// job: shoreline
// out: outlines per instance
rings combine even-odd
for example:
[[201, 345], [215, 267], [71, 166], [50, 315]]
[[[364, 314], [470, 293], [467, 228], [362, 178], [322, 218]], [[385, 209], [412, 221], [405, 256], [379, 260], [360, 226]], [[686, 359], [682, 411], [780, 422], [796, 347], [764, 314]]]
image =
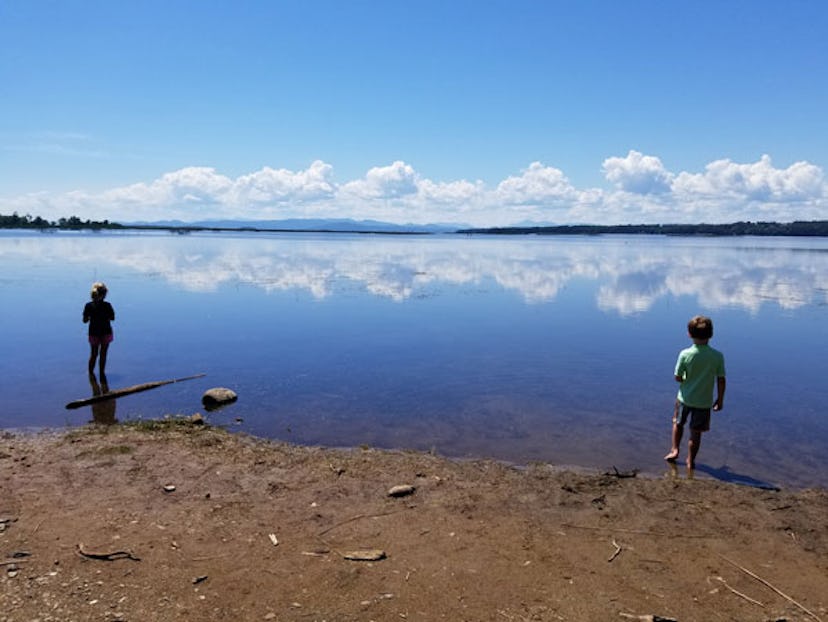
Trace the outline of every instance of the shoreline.
[[[814, 490], [828, 492], [828, 485], [815, 484], [809, 485], [797, 485], [785, 483], [772, 483], [749, 476], [730, 473], [730, 477], [719, 477], [714, 472], [722, 469], [714, 469], [700, 461], [693, 475], [688, 477], [683, 461], [671, 462], [664, 461], [664, 469], [660, 471], [648, 468], [617, 469], [613, 464], [610, 468], [575, 464], [559, 464], [535, 460], [523, 462], [485, 455], [457, 456], [421, 449], [369, 446], [306, 445], [287, 440], [264, 437], [242, 430], [236, 430], [229, 424], [225, 425], [210, 423], [205, 420], [196, 424], [265, 443], [284, 444], [293, 446], [347, 452], [368, 449], [383, 452], [421, 453], [454, 462], [491, 461], [521, 471], [534, 468], [539, 465], [556, 472], [570, 472], [577, 475], [592, 476], [605, 475], [609, 476], [634, 477], [640, 479], [658, 480], [669, 476], [675, 479], [683, 479], [718, 482], [724, 484], [761, 490], [799, 492]], [[186, 425], [200, 414], [190, 415], [169, 415], [155, 419], [131, 419], [109, 424], [86, 423], [77, 426], [57, 427], [28, 427], [0, 428], [0, 435], [59, 437], [79, 431], [102, 429], [107, 427], [140, 428], [144, 426], [163, 426], [169, 423]]]
[[[556, 472], [566, 472], [584, 476], [632, 477], [648, 480], [659, 480], [669, 476], [675, 479], [682, 479], [718, 482], [723, 484], [776, 492], [782, 491], [799, 492], [814, 490], [828, 492], [828, 486], [817, 484], [809, 485], [776, 484], [746, 476], [718, 477], [710, 472], [712, 468], [700, 462], [693, 475], [688, 477], [683, 461], [671, 462], [664, 461], [664, 469], [660, 472], [644, 468], [621, 469], [582, 465], [576, 464], [558, 464], [534, 460], [522, 462], [483, 455], [477, 456], [457, 456], [416, 449], [366, 446], [307, 445], [291, 441], [260, 436], [241, 430], [234, 430], [230, 425], [212, 424], [205, 421], [203, 426], [265, 443], [284, 444], [297, 447], [303, 447], [342, 452], [362, 451], [367, 448], [378, 452], [391, 452], [420, 453], [454, 462], [491, 461], [519, 471], [523, 471], [541, 466]], [[0, 436], [6, 433], [18, 436], [49, 436], [59, 437], [79, 431], [100, 429], [110, 426], [129, 428], [138, 428], [171, 422], [175, 424], [186, 424], [191, 422], [197, 415], [169, 415], [159, 419], [140, 419], [119, 421], [114, 424], [102, 424], [88, 423], [77, 426], [62, 428], [47, 427], [35, 428], [0, 428]]]
[[[703, 479], [628, 477], [571, 471], [543, 465], [510, 466], [490, 460], [456, 460], [413, 451], [308, 447], [275, 442], [182, 421], [171, 420], [27, 435], [0, 433], [0, 599], [0, 622], [23, 620], [265, 620], [604, 620], [647, 615], [675, 619], [828, 620], [828, 490], [770, 491]], [[388, 495], [399, 484], [414, 488], [404, 496]], [[749, 571], [789, 597], [784, 598], [745, 571]], [[374, 555], [374, 561], [354, 561], [353, 554]]]

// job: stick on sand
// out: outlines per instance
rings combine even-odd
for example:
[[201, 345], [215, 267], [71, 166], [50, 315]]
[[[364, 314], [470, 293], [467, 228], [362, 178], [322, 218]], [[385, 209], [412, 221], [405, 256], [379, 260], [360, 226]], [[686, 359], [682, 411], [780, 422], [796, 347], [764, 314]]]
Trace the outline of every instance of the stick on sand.
[[67, 403], [65, 409], [74, 409], [121, 397], [127, 395], [153, 389], [165, 385], [203, 377], [206, 375], [204, 373], [181, 378], [152, 382], [135, 385], [120, 389], [113, 390], [103, 394], [84, 399], [77, 400]]

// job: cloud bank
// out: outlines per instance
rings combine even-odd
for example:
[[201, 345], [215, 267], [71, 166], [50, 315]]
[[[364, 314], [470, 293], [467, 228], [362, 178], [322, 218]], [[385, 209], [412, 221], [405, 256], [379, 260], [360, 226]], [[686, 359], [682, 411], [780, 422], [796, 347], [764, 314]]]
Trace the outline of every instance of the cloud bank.
[[751, 164], [722, 159], [709, 163], [702, 172], [669, 171], [658, 157], [632, 150], [625, 156], [608, 157], [601, 166], [608, 186], [604, 188], [576, 188], [561, 169], [537, 162], [491, 186], [479, 180], [436, 181], [422, 177], [411, 164], [401, 161], [369, 169], [362, 178], [337, 182], [332, 165], [317, 159], [305, 171], [265, 168], [233, 179], [210, 167], [189, 167], [164, 174], [157, 179], [94, 193], [75, 191], [62, 194], [38, 193], [0, 199], [0, 212], [39, 215], [49, 219], [72, 216], [110, 221], [234, 219], [334, 218], [373, 219], [403, 224], [454, 223], [485, 227], [532, 223], [553, 224], [724, 223], [738, 221], [774, 220], [781, 222], [828, 219], [828, 183], [821, 167], [802, 161], [778, 169], [767, 154]]

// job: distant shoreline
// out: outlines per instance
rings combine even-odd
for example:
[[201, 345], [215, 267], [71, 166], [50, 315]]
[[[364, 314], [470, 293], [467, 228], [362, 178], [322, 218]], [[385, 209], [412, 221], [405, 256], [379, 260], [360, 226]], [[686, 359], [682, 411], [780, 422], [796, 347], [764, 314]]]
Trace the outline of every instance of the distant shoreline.
[[812, 221], [796, 221], [788, 223], [768, 222], [738, 222], [726, 224], [655, 224], [587, 225], [513, 226], [503, 227], [443, 229], [439, 231], [428, 230], [429, 226], [407, 229], [402, 225], [374, 222], [368, 228], [355, 221], [352, 228], [344, 221], [341, 226], [277, 226], [277, 220], [273, 227], [244, 225], [241, 221], [238, 226], [199, 224], [124, 224], [115, 222], [82, 220], [77, 217], [62, 218], [57, 221], [48, 221], [40, 217], [15, 215], [0, 215], [0, 229], [11, 229], [53, 231], [77, 231], [81, 230], [98, 231], [110, 230], [125, 231], [168, 231], [172, 233], [185, 234], [196, 232], [307, 233], [388, 235], [431, 235], [438, 233], [469, 235], [654, 235], [730, 237], [743, 236], [786, 237], [828, 237], [828, 220]]
[[828, 237], [828, 221], [797, 221], [789, 223], [763, 222], [739, 222], [728, 224], [664, 224], [648, 225], [644, 224], [632, 225], [567, 225], [555, 226], [478, 228], [457, 230], [458, 234], [513, 235], [599, 235], [628, 234], [702, 236], [767, 236]]

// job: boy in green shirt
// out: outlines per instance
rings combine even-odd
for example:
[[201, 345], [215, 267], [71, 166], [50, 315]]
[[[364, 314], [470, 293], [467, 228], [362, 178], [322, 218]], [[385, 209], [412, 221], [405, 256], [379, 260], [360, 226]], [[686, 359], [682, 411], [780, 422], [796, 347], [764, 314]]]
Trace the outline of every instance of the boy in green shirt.
[[[695, 316], [688, 322], [688, 333], [694, 344], [679, 353], [674, 374], [680, 385], [673, 415], [672, 442], [671, 451], [663, 458], [669, 462], [673, 462], [677, 460], [685, 422], [690, 421], [690, 435], [688, 446], [687, 468], [692, 470], [701, 442], [701, 435], [710, 428], [710, 410], [718, 411], [722, 409], [726, 384], [723, 354], [709, 346], [708, 342], [713, 334], [713, 325], [711, 320], [704, 316]], [[717, 397], [713, 402], [713, 389], [715, 383], [717, 390]]]

